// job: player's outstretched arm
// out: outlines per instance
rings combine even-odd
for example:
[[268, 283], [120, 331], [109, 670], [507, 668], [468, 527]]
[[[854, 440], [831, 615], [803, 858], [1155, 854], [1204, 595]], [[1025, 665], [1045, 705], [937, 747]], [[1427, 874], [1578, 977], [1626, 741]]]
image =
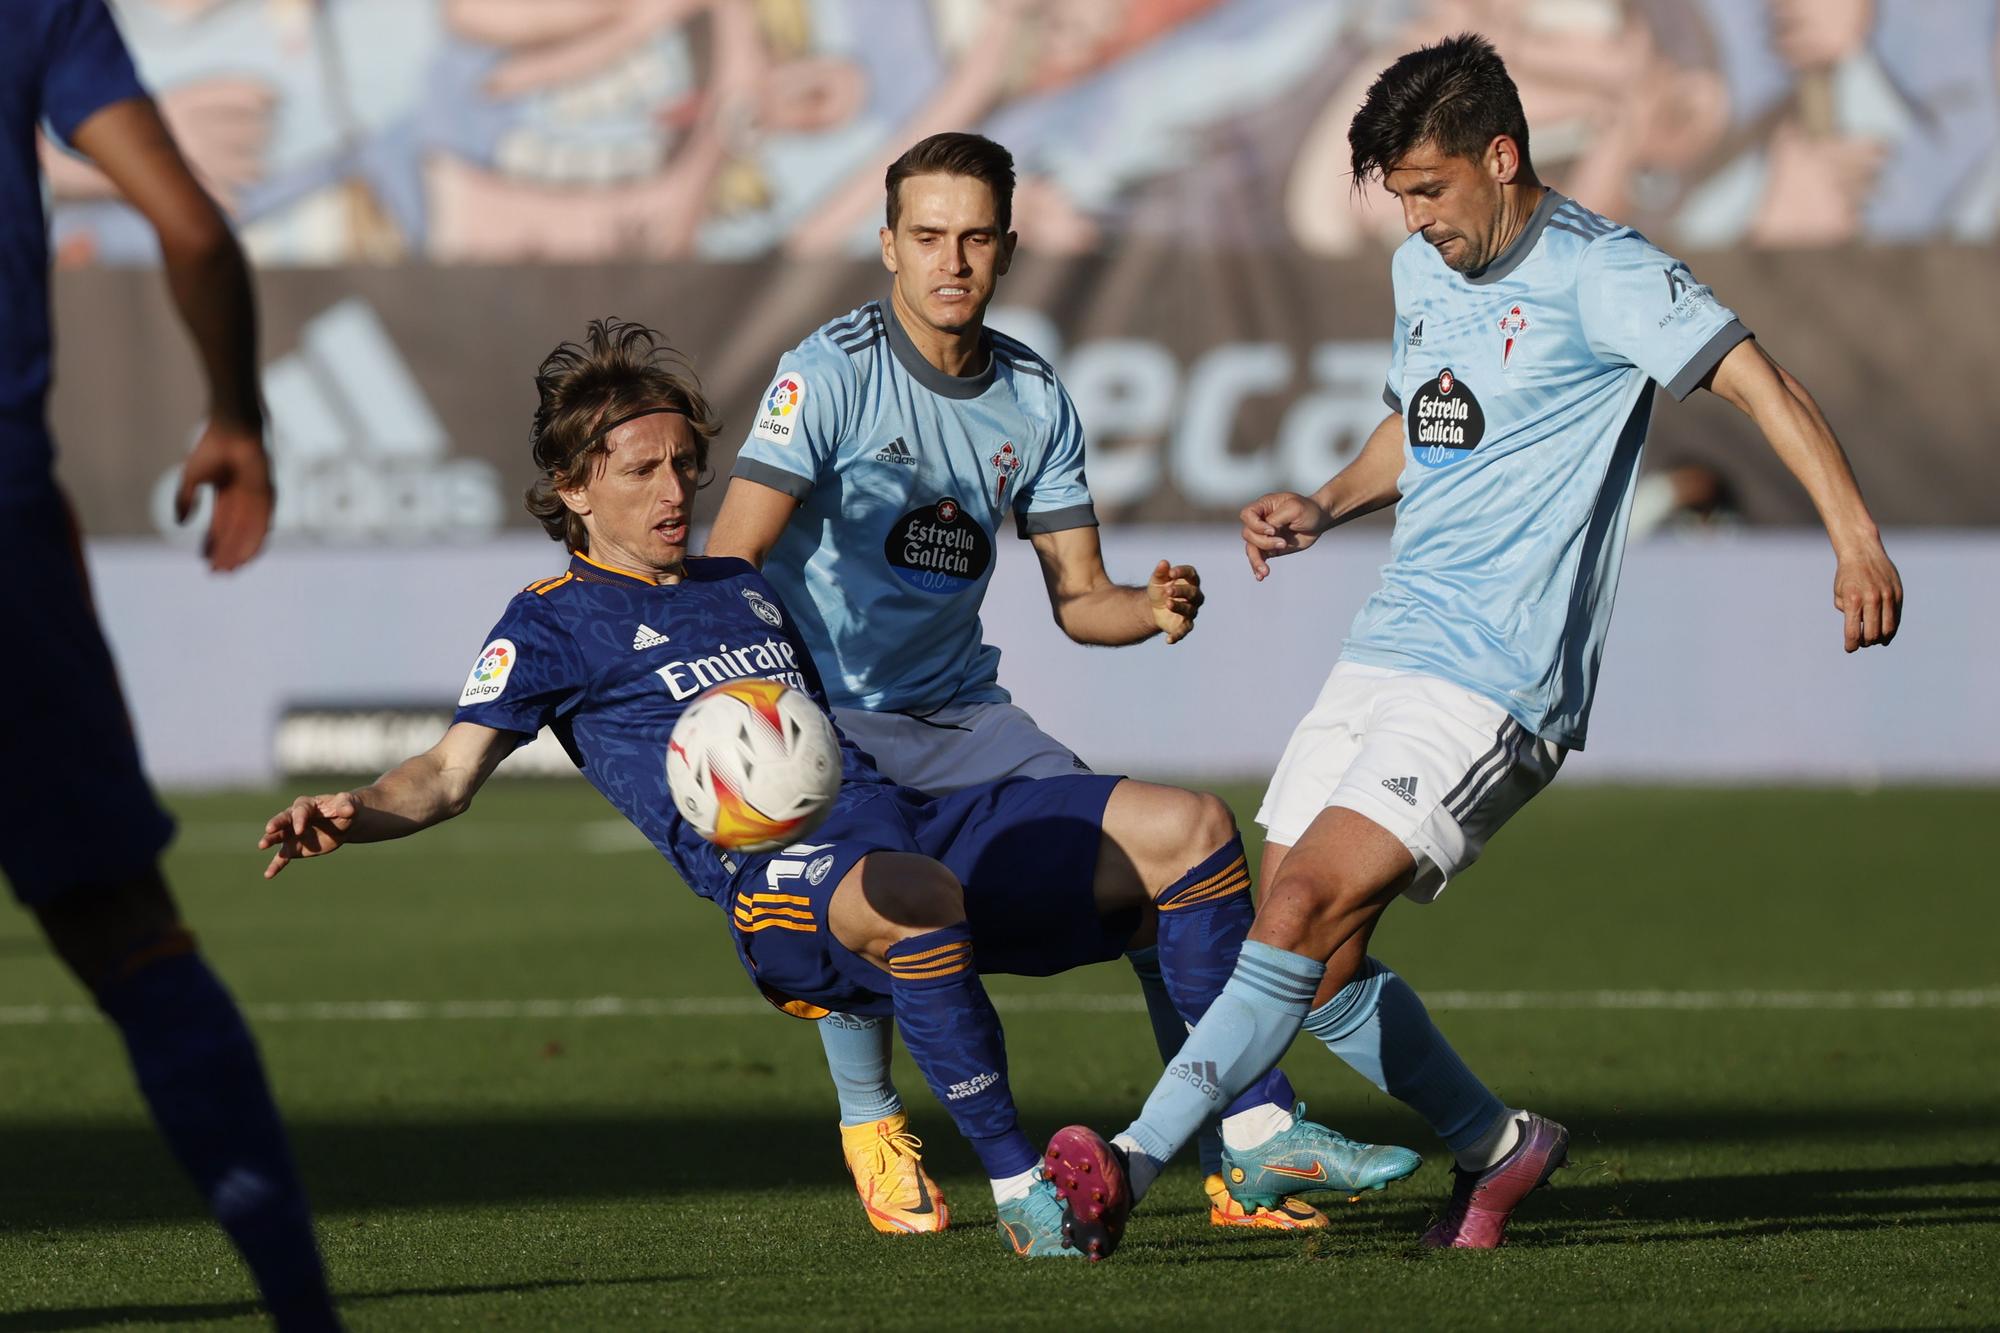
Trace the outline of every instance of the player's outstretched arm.
[[1164, 632], [1170, 645], [1189, 634], [1204, 599], [1197, 570], [1160, 559], [1144, 586], [1115, 585], [1105, 569], [1098, 530], [1092, 525], [1033, 535], [1030, 539], [1039, 558], [1054, 618], [1067, 636], [1075, 642], [1098, 646], [1126, 646]]
[[264, 425], [257, 384], [255, 308], [247, 266], [223, 214], [192, 174], [151, 100], [135, 97], [108, 105], [87, 118], [71, 137], [74, 146], [89, 157], [156, 231], [170, 288], [201, 359], [209, 391], [209, 422], [185, 465], [176, 501], [177, 516], [185, 521], [199, 485], [213, 486], [216, 506], [203, 550], [213, 569], [227, 572], [255, 557], [268, 530], [275, 499], [264, 443]]
[[516, 735], [464, 721], [452, 725], [434, 748], [402, 763], [369, 786], [355, 791], [300, 797], [268, 820], [258, 846], [276, 851], [263, 876], [273, 878], [291, 861], [330, 854], [346, 843], [380, 841], [407, 836], [462, 813], [518, 739]]
[[1284, 491], [1263, 496], [1241, 510], [1242, 534], [1251, 571], [1258, 582], [1269, 576], [1269, 559], [1307, 549], [1326, 531], [1346, 521], [1395, 503], [1400, 497], [1398, 482], [1403, 464], [1401, 417], [1391, 413], [1374, 429], [1357, 458], [1310, 497]]
[[1827, 531], [1837, 558], [1833, 603], [1844, 619], [1844, 647], [1847, 652], [1892, 641], [1902, 616], [1903, 590], [1899, 573], [1887, 555], [1844, 452], [1814, 399], [1800, 382], [1775, 363], [1753, 338], [1738, 343], [1715, 368], [1706, 386], [1751, 417], [1782, 462], [1807, 490]]
[[800, 502], [782, 491], [742, 477], [730, 479], [721, 509], [707, 541], [705, 554], [715, 557], [734, 557], [743, 559], [760, 569]]

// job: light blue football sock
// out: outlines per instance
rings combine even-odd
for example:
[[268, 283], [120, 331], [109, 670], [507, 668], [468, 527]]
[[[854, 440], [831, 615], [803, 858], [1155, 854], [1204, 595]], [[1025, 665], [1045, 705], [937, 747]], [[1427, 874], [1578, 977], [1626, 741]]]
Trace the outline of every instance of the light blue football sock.
[[841, 1125], [849, 1127], [873, 1123], [901, 1111], [903, 1105], [890, 1077], [894, 1020], [833, 1012], [820, 1020], [817, 1025], [839, 1102]]
[[[1163, 1062], [1171, 1063], [1187, 1039], [1190, 1030], [1176, 1009], [1162, 975], [1157, 946], [1128, 952], [1126, 956], [1140, 980], [1148, 1015]], [[1206, 1126], [1197, 1135], [1197, 1149], [1204, 1176], [1221, 1172], [1221, 1139], [1214, 1126]]]
[[[1146, 1102], [1140, 1116], [1121, 1136], [1153, 1161], [1162, 1165], [1238, 1094], [1275, 1065], [1299, 1030], [1325, 968], [1321, 962], [1253, 941], [1243, 943], [1235, 969]], [[1153, 1172], [1140, 1171], [1134, 1177], [1149, 1180]]]
[[1455, 1153], [1470, 1148], [1508, 1114], [1507, 1109], [1470, 1070], [1434, 1025], [1417, 993], [1400, 977], [1374, 958], [1367, 958], [1355, 979], [1306, 1017], [1304, 1027], [1358, 1073], [1417, 1112]]

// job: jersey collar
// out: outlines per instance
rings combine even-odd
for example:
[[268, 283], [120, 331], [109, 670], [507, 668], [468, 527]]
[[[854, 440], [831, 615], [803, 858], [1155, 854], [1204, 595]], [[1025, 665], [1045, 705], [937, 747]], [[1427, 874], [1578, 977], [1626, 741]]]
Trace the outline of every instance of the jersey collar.
[[582, 580], [601, 582], [628, 583], [649, 587], [660, 586], [654, 577], [595, 561], [582, 552], [573, 551], [569, 570]]
[[1555, 210], [1566, 198], [1550, 187], [1545, 190], [1542, 198], [1519, 236], [1494, 260], [1476, 274], [1465, 275], [1465, 281], [1475, 285], [1490, 285], [1509, 275], [1528, 255]]
[[887, 340], [895, 357], [909, 375], [925, 388], [944, 397], [959, 399], [978, 398], [991, 385], [995, 374], [995, 360], [992, 354], [990, 334], [982, 329], [981, 348], [985, 355], [984, 368], [970, 376], [950, 376], [931, 364], [913, 344], [893, 307], [885, 304], [885, 324]]

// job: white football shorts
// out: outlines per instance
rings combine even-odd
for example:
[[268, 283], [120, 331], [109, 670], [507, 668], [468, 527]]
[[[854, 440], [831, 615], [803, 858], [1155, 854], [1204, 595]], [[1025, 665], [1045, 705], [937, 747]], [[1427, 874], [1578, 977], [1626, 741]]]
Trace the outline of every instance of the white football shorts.
[[1416, 876], [1405, 895], [1421, 903], [1435, 900], [1452, 876], [1474, 864], [1490, 837], [1553, 778], [1567, 751], [1530, 733], [1496, 703], [1439, 677], [1342, 661], [1336, 664], [1314, 706], [1294, 730], [1256, 817], [1272, 843], [1292, 847], [1322, 810], [1335, 806], [1353, 810], [1397, 836], [1416, 860]]
[[891, 780], [930, 795], [941, 795], [986, 782], [1017, 776], [1037, 778], [1092, 772], [1073, 752], [1042, 731], [1031, 716], [1009, 702], [953, 703], [922, 717], [902, 713], [836, 708], [832, 712], [841, 731], [874, 759], [879, 770]]

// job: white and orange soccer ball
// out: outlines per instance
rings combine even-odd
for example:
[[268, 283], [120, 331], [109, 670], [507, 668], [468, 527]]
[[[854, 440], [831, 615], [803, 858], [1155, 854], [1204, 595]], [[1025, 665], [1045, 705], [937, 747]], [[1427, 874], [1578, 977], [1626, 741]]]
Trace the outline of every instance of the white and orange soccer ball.
[[666, 765], [669, 789], [678, 814], [707, 841], [726, 850], [753, 853], [776, 849], [805, 837], [826, 818], [840, 787], [842, 766], [838, 741], [829, 718], [807, 695], [778, 681], [745, 677], [715, 686], [693, 701], [678, 719], [669, 741]]

